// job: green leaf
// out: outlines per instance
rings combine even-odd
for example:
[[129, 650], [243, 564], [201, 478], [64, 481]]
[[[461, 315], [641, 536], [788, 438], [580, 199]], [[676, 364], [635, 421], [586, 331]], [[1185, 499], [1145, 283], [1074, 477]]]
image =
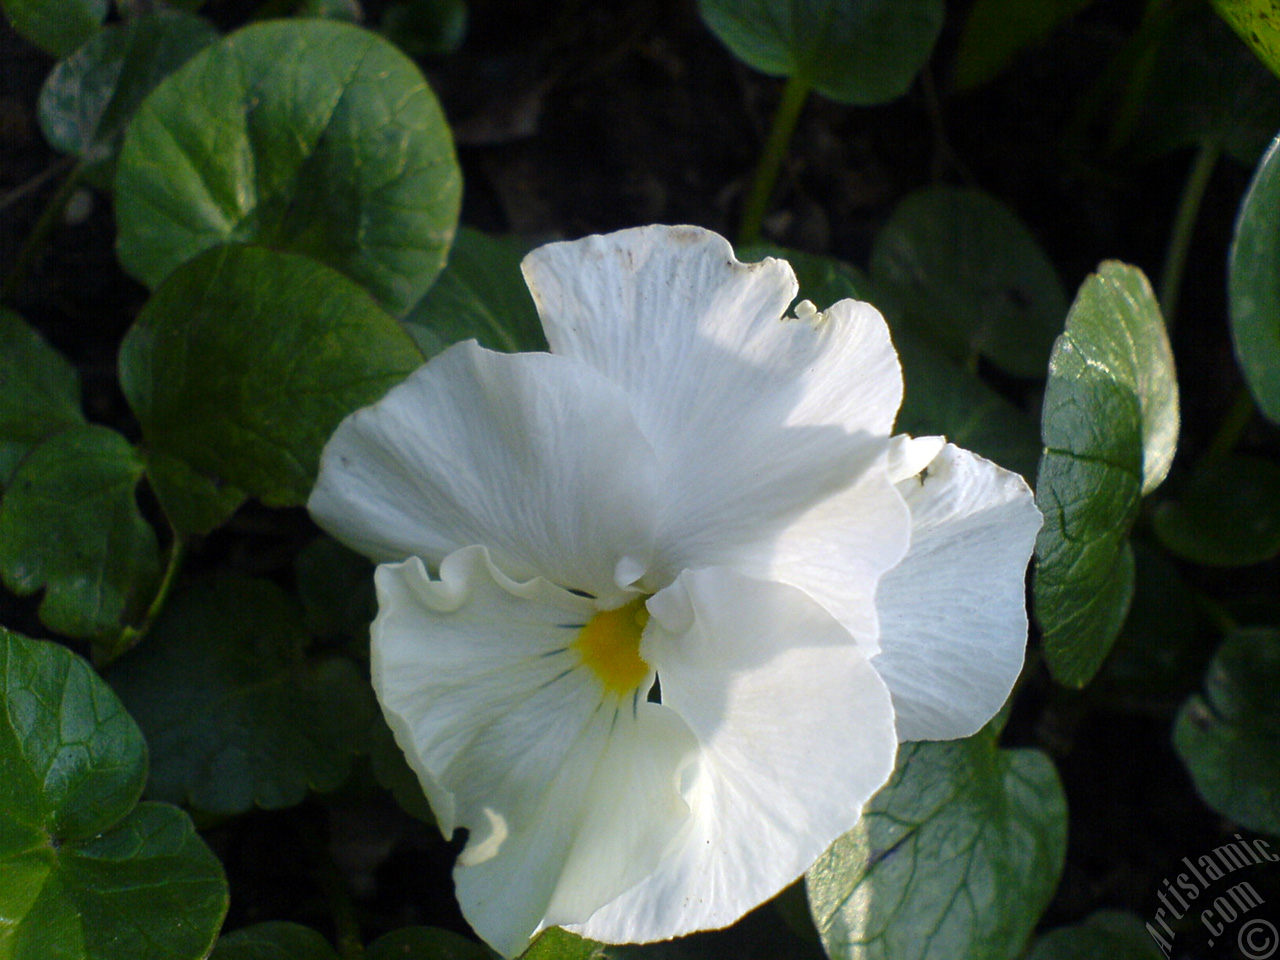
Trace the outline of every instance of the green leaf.
[[291, 922], [274, 921], [261, 923], [237, 930], [220, 938], [209, 960], [338, 960], [338, 955], [326, 940], [318, 933], [310, 928]]
[[160, 571], [156, 534], [140, 514], [134, 491], [143, 473], [143, 462], [131, 444], [111, 429], [94, 425], [73, 426], [43, 441], [22, 461], [0, 503], [0, 572], [7, 587], [20, 595], [46, 589], [39, 610], [41, 621], [50, 629], [75, 638], [103, 640], [117, 636], [123, 624], [133, 621], [149, 603]]
[[1280, 312], [1275, 307], [1280, 301], [1280, 137], [1276, 137], [1259, 163], [1251, 185], [1240, 208], [1230, 255], [1228, 298], [1235, 354], [1249, 388], [1262, 413], [1274, 423], [1280, 424]]
[[108, 0], [0, 0], [0, 5], [13, 28], [25, 39], [53, 57], [65, 57], [95, 34], [105, 18], [108, 8]]
[[1061, 332], [1068, 304], [1055, 270], [1033, 236], [1013, 212], [991, 196], [976, 190], [934, 185], [909, 194], [877, 236], [870, 259], [871, 281], [892, 293], [906, 323], [946, 348], [962, 362], [979, 353], [1010, 373], [1030, 378], [1043, 376], [1055, 337]]
[[964, 25], [956, 55], [954, 74], [956, 88], [962, 91], [971, 90], [995, 78], [1023, 49], [1043, 41], [1060, 24], [1091, 4], [1094, 0], [975, 0]]
[[1143, 919], [1132, 913], [1113, 910], [1098, 910], [1080, 923], [1057, 928], [1037, 938], [1026, 960], [1130, 960], [1161, 960], [1165, 956], [1147, 931]]
[[544, 931], [521, 956], [523, 960], [608, 960], [608, 950], [605, 945], [582, 937], [558, 927], [551, 927]]
[[9, 483], [19, 462], [33, 446], [52, 433], [84, 422], [80, 407], [79, 382], [74, 368], [15, 313], [0, 307], [0, 492]]
[[878, 288], [854, 268], [835, 259], [757, 243], [738, 252], [745, 261], [775, 255], [791, 262], [800, 284], [800, 295], [824, 309], [839, 300], [849, 298], [871, 301], [887, 316], [903, 370], [905, 393], [895, 430], [916, 435], [941, 435], [1029, 478], [1033, 475], [1041, 448], [1035, 425], [1028, 416], [969, 372], [950, 360], [932, 344], [909, 330], [900, 318], [901, 309], [890, 291]]
[[93, 164], [112, 160], [118, 149], [118, 141], [128, 121], [151, 89], [218, 36], [216, 30], [202, 19], [180, 11], [160, 11], [99, 30], [87, 43], [53, 69], [42, 88], [38, 103], [38, 120], [47, 140], [54, 148]]
[[[350, 412], [376, 400], [422, 362], [411, 338], [356, 285], [338, 273], [297, 254], [247, 247], [220, 247], [179, 268], [153, 295], [124, 341], [119, 356], [121, 384], [152, 450], [182, 461], [206, 481], [205, 493], [191, 503], [190, 513], [171, 510], [170, 518], [191, 528], [195, 517], [205, 516], [209, 493], [233, 486], [274, 506], [303, 504], [315, 479], [320, 451], [337, 424]], [[152, 477], [165, 508], [185, 498], [170, 476], [158, 472]]]
[[388, 39], [414, 58], [439, 57], [453, 53], [460, 47], [466, 35], [468, 12], [465, 0], [399, 0], [387, 7], [380, 22], [380, 30]]
[[241, 490], [228, 484], [219, 477], [201, 475], [187, 462], [160, 449], [152, 448], [147, 452], [146, 467], [149, 483], [174, 529], [185, 534], [205, 534], [224, 524], [248, 496]]
[[377, 614], [377, 603], [373, 583], [373, 563], [327, 536], [319, 535], [295, 556], [294, 567], [298, 595], [303, 607], [307, 629], [314, 635], [329, 638], [348, 636], [362, 636], [367, 642], [369, 625]]
[[1249, 629], [1229, 635], [1217, 652], [1204, 679], [1204, 693], [1190, 697], [1179, 712], [1174, 729], [1174, 744], [1204, 801], [1218, 812], [1250, 830], [1280, 835], [1280, 701], [1275, 692], [1280, 686], [1280, 631], [1273, 629]]
[[207, 955], [227, 907], [227, 887], [218, 861], [198, 837], [187, 815], [170, 806], [148, 803], [134, 806], [146, 780], [146, 744], [118, 699], [85, 662], [58, 644], [34, 641], [0, 628], [0, 897], [0, 955], [10, 960], [197, 960]]
[[1106, 262], [1082, 286], [1067, 320], [1067, 330], [1055, 343], [1042, 413], [1043, 452], [1038, 473], [1037, 504], [1047, 519], [1037, 541], [1034, 591], [1036, 617], [1042, 627], [1047, 666], [1055, 679], [1067, 686], [1083, 686], [1097, 673], [1124, 621], [1133, 590], [1133, 559], [1127, 535], [1138, 514], [1140, 499], [1163, 481], [1177, 445], [1178, 402], [1171, 350], [1155, 298], [1141, 270], [1115, 262]]
[[1176, 500], [1162, 503], [1153, 518], [1154, 529], [1164, 546], [1178, 556], [1199, 564], [1214, 566], [1245, 566], [1262, 562], [1280, 554], [1280, 465], [1258, 457], [1239, 455], [1209, 464], [1197, 470]]
[[424, 823], [435, 824], [436, 819], [417, 776], [409, 766], [404, 753], [394, 739], [394, 734], [379, 710], [371, 723], [369, 736], [370, 762], [374, 776], [380, 785], [390, 792], [397, 803], [404, 811]]
[[352, 662], [342, 657], [307, 655], [308, 639], [299, 609], [289, 597], [268, 581], [230, 577], [198, 583], [170, 600], [145, 642], [114, 665], [108, 677], [146, 735], [153, 759], [148, 795], [220, 814], [241, 813], [254, 805], [277, 809], [301, 802], [309, 789], [324, 791], [337, 787], [348, 774], [352, 759], [362, 748], [373, 710], [371, 690]]
[[365, 949], [365, 960], [493, 960], [498, 956], [480, 944], [445, 930], [428, 927], [405, 927], [384, 935]]
[[1260, 59], [1275, 75], [1280, 76], [1280, 22], [1276, 18], [1275, 0], [1212, 0], [1216, 9]]
[[447, 265], [435, 284], [404, 319], [410, 333], [427, 356], [434, 356], [451, 344], [471, 338], [492, 349], [509, 352], [545, 350], [546, 344], [538, 315], [520, 269], [520, 263], [530, 247], [518, 238], [492, 237], [471, 228], [461, 227]]
[[1179, 149], [1208, 142], [1221, 144], [1226, 153], [1252, 167], [1280, 124], [1280, 79], [1268, 72], [1212, 11], [1197, 6], [1175, 19], [1158, 49], [1133, 139], [1140, 159], [1154, 158]]
[[795, 77], [831, 99], [847, 104], [868, 105], [884, 103], [903, 95], [930, 56], [944, 19], [943, 0], [710, 0], [698, 0], [699, 11], [709, 27], [736, 57], [755, 69], [773, 76]]
[[404, 313], [423, 295], [443, 266], [456, 224], [460, 198], [460, 177], [449, 131], [437, 101], [416, 66], [386, 40], [351, 25], [322, 19], [269, 22], [250, 26], [205, 49], [153, 91], [130, 124], [121, 153], [117, 181], [118, 252], [125, 268], [153, 288], [179, 266], [211, 247], [231, 242], [256, 244], [306, 254], [357, 281], [396, 316]]
[[835, 843], [806, 874], [811, 912], [831, 960], [894, 960], [908, 956], [916, 960], [1009, 960], [1020, 953], [1054, 891], [1065, 858], [1066, 808], [1062, 788], [1050, 759], [1036, 750], [999, 750], [994, 731], [990, 728], [961, 741], [902, 744], [894, 777], [869, 803], [858, 826]]

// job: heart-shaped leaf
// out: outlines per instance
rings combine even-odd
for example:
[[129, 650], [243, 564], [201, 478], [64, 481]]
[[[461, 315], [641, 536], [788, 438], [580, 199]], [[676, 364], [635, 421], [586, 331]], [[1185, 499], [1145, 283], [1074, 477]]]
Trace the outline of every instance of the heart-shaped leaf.
[[153, 288], [179, 266], [211, 247], [230, 242], [256, 244], [306, 254], [355, 280], [396, 316], [404, 313], [423, 295], [443, 266], [456, 225], [461, 182], [448, 127], [436, 100], [417, 67], [390, 43], [373, 33], [336, 21], [292, 20], [251, 25], [207, 48], [158, 86], [138, 110], [122, 146], [117, 179], [118, 251], [125, 268]]
[[53, 432], [82, 423], [79, 382], [74, 368], [15, 313], [0, 307], [0, 492], [8, 484], [18, 463], [34, 445]]
[[834, 960], [956, 960], [1008, 960], [1019, 955], [1053, 893], [1065, 859], [1066, 809], [1062, 788], [1050, 759], [1036, 750], [1000, 750], [990, 728], [962, 741], [903, 744], [894, 776], [868, 804], [858, 827], [837, 841], [806, 874], [811, 911], [828, 956]]
[[121, 385], [141, 423], [149, 449], [185, 463], [196, 476], [180, 487], [171, 468], [150, 477], [174, 525], [194, 532], [219, 513], [208, 504], [229, 485], [274, 506], [304, 503], [313, 484], [321, 449], [339, 422], [351, 411], [373, 402], [421, 363], [422, 357], [407, 333], [352, 281], [304, 256], [259, 248], [220, 247], [179, 268], [151, 298], [123, 343], [119, 358]]
[[198, 837], [187, 815], [172, 806], [152, 803], [135, 804], [146, 779], [146, 744], [118, 699], [85, 662], [57, 644], [30, 640], [0, 628], [0, 918], [0, 954], [9, 960], [195, 960], [206, 957], [228, 906], [227, 889], [219, 862]]
[[1280, 631], [1273, 629], [1241, 630], [1227, 638], [1217, 652], [1205, 676], [1204, 693], [1189, 698], [1177, 716], [1173, 741], [1203, 800], [1225, 816], [1250, 829], [1280, 835], [1280, 701], [1275, 694], [1280, 685]]
[[698, 0], [699, 11], [711, 30], [741, 61], [766, 74], [796, 78], [833, 100], [856, 105], [882, 104], [902, 95], [929, 57], [942, 25], [944, 12], [942, 0]]
[[1062, 330], [1067, 308], [1066, 299], [1056, 271], [1030, 232], [1012, 211], [994, 198], [980, 191], [936, 185], [914, 192], [901, 203], [875, 240], [870, 263], [871, 281], [892, 294], [906, 324], [947, 348], [961, 362], [979, 353], [1010, 373], [1030, 378], [1043, 376], [1054, 340]]
[[140, 514], [135, 492], [145, 467], [141, 457], [130, 443], [110, 429], [93, 424], [68, 427], [40, 443], [22, 460], [0, 503], [0, 574], [8, 588], [22, 595], [45, 589], [39, 612], [42, 621], [50, 630], [81, 639], [107, 640], [117, 635], [123, 625], [137, 618], [150, 600], [160, 571], [156, 533]]
[[171, 599], [145, 642], [114, 665], [108, 677], [146, 735], [153, 759], [148, 795], [220, 814], [240, 813], [252, 807], [279, 808], [301, 802], [309, 789], [332, 790], [348, 775], [352, 758], [363, 749], [373, 709], [372, 690], [351, 661], [337, 656], [309, 655], [301, 611], [287, 595], [268, 581], [231, 577], [199, 583]]
[[1109, 261], [1084, 282], [1068, 316], [1066, 331], [1055, 344], [1042, 412], [1043, 453], [1038, 473], [1037, 504], [1047, 518], [1036, 544], [1035, 611], [1043, 631], [1046, 662], [1055, 679], [1069, 686], [1082, 686], [1094, 676], [1123, 625], [1133, 590], [1133, 557], [1127, 540], [1142, 496], [1155, 488], [1167, 473], [1176, 446], [1179, 424], [1177, 387], [1170, 347], [1155, 297], [1141, 270]]
[[149, 91], [219, 35], [205, 20], [180, 11], [160, 11], [103, 28], [76, 52], [56, 66], [46, 80], [38, 102], [38, 120], [51, 146], [93, 164], [113, 159], [124, 128]]

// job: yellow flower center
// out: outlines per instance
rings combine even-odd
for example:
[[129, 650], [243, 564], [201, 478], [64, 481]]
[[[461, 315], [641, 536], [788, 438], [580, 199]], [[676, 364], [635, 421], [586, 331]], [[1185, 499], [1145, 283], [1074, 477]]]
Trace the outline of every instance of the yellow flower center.
[[639, 650], [642, 634], [649, 619], [644, 597], [640, 597], [619, 608], [598, 613], [582, 628], [573, 644], [580, 655], [583, 663], [592, 669], [608, 691], [621, 695], [629, 693], [638, 687], [649, 674], [650, 668], [640, 655]]

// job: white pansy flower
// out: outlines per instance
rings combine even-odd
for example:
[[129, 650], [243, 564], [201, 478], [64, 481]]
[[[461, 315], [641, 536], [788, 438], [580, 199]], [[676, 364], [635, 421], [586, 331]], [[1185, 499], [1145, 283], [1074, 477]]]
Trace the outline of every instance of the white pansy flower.
[[504, 955], [517, 955], [536, 931], [557, 924], [603, 942], [644, 942], [727, 925], [792, 882], [844, 831], [891, 773], [898, 740], [955, 738], [976, 732], [1005, 701], [1022, 663], [1026, 634], [1023, 576], [1040, 519], [1023, 479], [938, 438], [891, 437], [903, 385], [886, 324], [872, 306], [847, 299], [820, 313], [806, 300], [784, 318], [798, 285], [786, 261], [739, 264], [726, 240], [701, 228], [653, 226], [538, 248], [523, 263], [552, 353], [504, 355], [464, 342], [436, 357], [376, 404], [344, 420], [327, 447], [309, 509], [324, 529], [378, 561], [379, 614], [372, 628], [372, 677], [385, 714], [445, 833], [470, 831], [454, 873], [459, 901], [475, 931]]

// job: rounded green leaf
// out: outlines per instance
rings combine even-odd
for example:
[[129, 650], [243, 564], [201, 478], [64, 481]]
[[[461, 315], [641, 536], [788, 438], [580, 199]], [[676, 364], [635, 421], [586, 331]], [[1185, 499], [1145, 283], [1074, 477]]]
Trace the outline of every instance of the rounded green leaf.
[[403, 320], [410, 333], [427, 356], [433, 356], [452, 344], [470, 338], [491, 349], [509, 352], [545, 350], [546, 344], [538, 315], [520, 269], [520, 263], [530, 247], [518, 238], [492, 237], [471, 228], [461, 227], [450, 254], [447, 266], [433, 286]]
[[954, 71], [955, 85], [962, 91], [971, 90], [995, 78], [1019, 52], [1044, 40], [1061, 23], [1091, 4], [1094, 0], [975, 0], [966, 19], [957, 50]]
[[1209, 142], [1220, 144], [1227, 153], [1248, 166], [1255, 163], [1280, 124], [1280, 80], [1263, 67], [1225, 24], [1208, 9], [1193, 5], [1184, 14], [1173, 13], [1174, 20], [1156, 52], [1142, 112], [1134, 132], [1134, 148], [1141, 158], [1157, 157], [1177, 149]]
[[1250, 47], [1262, 62], [1270, 68], [1273, 73], [1280, 77], [1280, 22], [1275, 17], [1276, 9], [1274, 0], [1213, 0], [1215, 8]]
[[1036, 750], [1000, 750], [990, 729], [967, 739], [937, 743], [912, 743], [901, 746], [894, 776], [870, 802], [858, 826], [835, 843], [806, 874], [811, 911], [828, 956], [834, 960], [956, 960], [1007, 960], [1018, 955], [1054, 892], [1066, 856], [1066, 799], [1051, 760]]
[[1244, 566], [1262, 562], [1280, 554], [1280, 465], [1258, 457], [1234, 456], [1197, 470], [1176, 500], [1163, 503], [1154, 516], [1154, 528], [1162, 543], [1177, 556], [1203, 565], [1218, 566]]
[[54, 57], [64, 57], [88, 40], [100, 28], [108, 9], [108, 0], [0, 0], [0, 5], [13, 28], [28, 41]]
[[559, 927], [551, 927], [538, 936], [527, 950], [521, 956], [521, 960], [606, 960], [608, 953], [605, 945], [570, 932]]
[[[122, 345], [119, 358], [121, 385], [140, 422], [150, 450], [181, 461], [206, 482], [203, 490], [178, 486], [169, 475], [158, 473], [151, 477], [172, 521], [190, 528], [196, 518], [218, 516], [203, 508], [228, 485], [273, 505], [303, 504], [313, 483], [321, 449], [336, 426], [348, 413], [377, 399], [421, 363], [421, 355], [406, 332], [351, 280], [303, 256], [258, 248], [220, 246], [178, 269], [152, 296]], [[173, 501], [183, 501], [185, 492], [195, 497], [189, 514], [170, 509]]]
[[1280, 835], [1280, 698], [1275, 697], [1280, 685], [1280, 631], [1273, 629], [1241, 630], [1227, 638], [1217, 652], [1205, 676], [1203, 693], [1190, 697], [1179, 712], [1174, 729], [1174, 745], [1193, 779], [1198, 793], [1210, 807], [1248, 829]]
[[1167, 473], [1176, 445], [1179, 424], [1177, 390], [1171, 351], [1155, 297], [1141, 270], [1109, 261], [1084, 282], [1067, 319], [1066, 331], [1055, 344], [1042, 412], [1043, 453], [1038, 471], [1037, 504], [1047, 519], [1037, 540], [1034, 591], [1036, 617], [1042, 627], [1047, 666], [1057, 681], [1070, 686], [1083, 686], [1097, 673], [1124, 621], [1133, 590], [1133, 557], [1127, 540], [1143, 495], [1156, 487]]
[[741, 61], [766, 74], [796, 78], [834, 100], [855, 105], [883, 104], [902, 95], [930, 56], [944, 19], [943, 0], [698, 0], [699, 11], [710, 29]]
[[80, 407], [80, 389], [75, 369], [15, 313], [0, 307], [0, 491], [8, 484], [18, 463], [33, 446], [53, 432], [84, 422]]
[[181, 264], [219, 243], [251, 243], [305, 254], [355, 279], [396, 316], [405, 313], [425, 292], [443, 266], [457, 221], [461, 183], [451, 137], [440, 107], [417, 67], [392, 45], [373, 33], [335, 21], [292, 20], [251, 25], [207, 48], [162, 83], [146, 100], [130, 124], [121, 153], [117, 179], [118, 251], [125, 268], [153, 288]]
[[220, 938], [209, 960], [338, 960], [338, 955], [326, 939], [313, 929], [291, 922], [273, 921], [242, 928]]
[[0, 575], [8, 588], [21, 595], [46, 590], [38, 612], [47, 628], [74, 638], [106, 640], [113, 637], [147, 607], [160, 572], [156, 533], [140, 514], [135, 491], [145, 467], [139, 454], [123, 437], [104, 426], [75, 425], [44, 440], [21, 462], [0, 503]]
[[294, 570], [298, 596], [303, 606], [306, 626], [310, 633], [325, 638], [360, 636], [367, 642], [368, 627], [378, 612], [373, 580], [374, 565], [366, 558], [323, 534], [305, 546], [295, 557]]
[[[407, 927], [387, 933], [365, 949], [365, 960], [493, 960], [497, 955], [482, 945], [445, 930], [428, 927]], [[564, 960], [569, 960], [569, 956], [561, 954]]]
[[301, 611], [287, 595], [268, 581], [231, 577], [199, 583], [171, 599], [145, 642], [114, 665], [108, 677], [146, 735], [152, 755], [148, 796], [190, 805], [210, 813], [235, 814], [253, 807], [280, 808], [300, 802], [310, 790], [335, 789], [349, 773], [352, 758], [362, 750], [373, 709], [372, 691], [352, 662], [342, 657], [309, 655]]
[[57, 644], [30, 640], [0, 628], [0, 903], [0, 955], [10, 960], [197, 960], [207, 955], [227, 907], [227, 891], [220, 864], [199, 838], [186, 814], [165, 804], [135, 804], [146, 778], [146, 745], [116, 696], [85, 662]]
[[119, 136], [143, 99], [159, 82], [219, 36], [213, 27], [195, 15], [163, 10], [103, 28], [76, 52], [53, 68], [42, 88], [38, 103], [38, 120], [46, 138], [54, 148], [92, 163], [108, 160], [116, 153]]
[[1237, 359], [1253, 397], [1264, 415], [1274, 423], [1280, 423], [1280, 309], [1276, 309], [1280, 301], [1280, 137], [1276, 137], [1263, 156], [1239, 212], [1230, 256], [1228, 297], [1233, 340]]
[[1098, 910], [1080, 923], [1054, 929], [1037, 938], [1026, 960], [1143, 960], [1162, 960], [1164, 954], [1147, 931], [1145, 921], [1134, 913], [1112, 910]]
[[1054, 340], [1062, 330], [1068, 303], [1054, 268], [1032, 235], [1012, 211], [990, 195], [975, 190], [933, 185], [910, 194], [899, 206], [876, 238], [869, 263], [872, 282], [893, 294], [905, 322], [945, 347], [962, 362], [979, 353], [1010, 373], [1026, 377], [1043, 377]]

